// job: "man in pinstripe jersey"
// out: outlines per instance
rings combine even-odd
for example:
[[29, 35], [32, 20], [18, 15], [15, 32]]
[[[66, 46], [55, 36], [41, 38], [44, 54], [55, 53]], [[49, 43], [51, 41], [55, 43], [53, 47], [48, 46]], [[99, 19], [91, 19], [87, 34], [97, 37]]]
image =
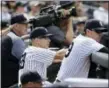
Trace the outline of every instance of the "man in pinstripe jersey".
[[104, 45], [100, 44], [99, 42], [101, 37], [101, 33], [107, 31], [107, 29], [103, 27], [102, 23], [100, 21], [93, 19], [91, 19], [87, 21], [85, 25], [85, 36], [80, 34], [80, 35], [75, 38], [70, 46], [68, 51], [65, 56], [63, 60], [59, 71], [57, 75], [56, 81], [54, 82], [59, 82], [64, 80], [68, 78], [87, 78], [88, 76], [90, 65], [90, 61], [89, 56], [93, 53], [101, 50], [104, 49]]
[[67, 49], [63, 49], [56, 52], [48, 49], [49, 47], [50, 40], [49, 38], [54, 35], [48, 33], [47, 29], [43, 27], [38, 27], [36, 28], [31, 32], [30, 37], [32, 44], [32, 46], [29, 46], [24, 52], [22, 56], [21, 60], [19, 64], [20, 64], [19, 75], [19, 79], [21, 75], [26, 72], [29, 71], [33, 72], [34, 71], [38, 72], [38, 73], [41, 77], [41, 78], [46, 80], [47, 79], [46, 75], [47, 77], [47, 67], [50, 66], [55, 59], [61, 59], [65, 56], [66, 50]]

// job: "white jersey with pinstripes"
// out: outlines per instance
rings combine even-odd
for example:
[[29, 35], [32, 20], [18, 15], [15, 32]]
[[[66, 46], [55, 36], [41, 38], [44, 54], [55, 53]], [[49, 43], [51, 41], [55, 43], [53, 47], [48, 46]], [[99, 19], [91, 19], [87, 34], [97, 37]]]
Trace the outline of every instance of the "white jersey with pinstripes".
[[[63, 60], [59, 71], [57, 75], [57, 78], [55, 78], [61, 81], [67, 78], [79, 78], [79, 77], [83, 78], [87, 78], [90, 66], [90, 59], [88, 58], [89, 54], [90, 56], [92, 52], [93, 53], [100, 50], [100, 49], [104, 47], [103, 45], [90, 38], [86, 37], [82, 35], [79, 35], [78, 37], [73, 40], [73, 45], [70, 45], [69, 50], [66, 54], [66, 55]], [[69, 56], [68, 54], [69, 52]]]
[[47, 79], [47, 73], [46, 75], [47, 71], [47, 67], [52, 64], [54, 58], [56, 53], [55, 51], [50, 51], [52, 50], [37, 47], [31, 46], [30, 46], [24, 51], [24, 55], [26, 56], [23, 57], [24, 59], [21, 58], [20, 65], [21, 69], [19, 71], [19, 79], [20, 81], [20, 76], [27, 71], [34, 71], [32, 72], [37, 71], [38, 72], [40, 76], [44, 79]]

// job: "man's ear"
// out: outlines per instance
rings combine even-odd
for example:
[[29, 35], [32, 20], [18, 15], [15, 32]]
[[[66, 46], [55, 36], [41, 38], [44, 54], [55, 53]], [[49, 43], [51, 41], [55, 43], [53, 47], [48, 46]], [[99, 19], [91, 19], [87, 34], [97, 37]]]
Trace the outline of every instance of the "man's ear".
[[86, 29], [86, 33], [90, 33], [91, 31], [92, 30]]
[[13, 25], [15, 26], [13, 27], [17, 28], [19, 25], [17, 23]]
[[86, 35], [90, 35], [91, 34], [91, 30], [87, 29], [86, 30]]

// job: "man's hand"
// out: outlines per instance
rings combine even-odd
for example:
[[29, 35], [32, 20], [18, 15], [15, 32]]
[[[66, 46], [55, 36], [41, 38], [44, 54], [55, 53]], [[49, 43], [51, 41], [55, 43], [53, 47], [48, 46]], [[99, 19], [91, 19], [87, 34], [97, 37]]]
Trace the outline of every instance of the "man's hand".
[[4, 36], [8, 34], [6, 33], [9, 33], [11, 29], [12, 31], [12, 27], [13, 28], [15, 24], [14, 24], [12, 25], [11, 25], [7, 28], [6, 29], [1, 31], [0, 36]]
[[10, 30], [13, 28], [15, 24], [11, 25], [8, 27]]
[[69, 14], [70, 16], [70, 14], [69, 10], [62, 9], [61, 11], [62, 15], [63, 18], [67, 17]]
[[55, 60], [62, 60], [64, 57], [68, 49], [62, 49], [56, 52], [56, 54], [54, 61]]

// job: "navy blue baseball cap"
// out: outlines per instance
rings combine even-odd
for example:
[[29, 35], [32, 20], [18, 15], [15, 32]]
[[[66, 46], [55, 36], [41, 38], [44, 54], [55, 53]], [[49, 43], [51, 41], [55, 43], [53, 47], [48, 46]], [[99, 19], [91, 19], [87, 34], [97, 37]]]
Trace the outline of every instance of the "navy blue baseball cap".
[[90, 19], [86, 21], [85, 26], [85, 32], [87, 29], [101, 33], [103, 32], [107, 32], [108, 31], [107, 28], [105, 28], [102, 22], [98, 20], [94, 19]]
[[30, 40], [31, 39], [38, 37], [49, 37], [54, 35], [52, 34], [50, 34], [46, 28], [42, 27], [37, 27], [31, 32], [30, 36]]
[[28, 71], [28, 72], [23, 73], [20, 78], [21, 84], [25, 84], [29, 82], [35, 82], [42, 83], [43, 80], [40, 75], [36, 72], [32, 72]]
[[11, 20], [11, 24], [20, 23], [29, 23], [29, 20], [28, 22], [27, 17], [23, 14], [19, 14], [12, 16]]

